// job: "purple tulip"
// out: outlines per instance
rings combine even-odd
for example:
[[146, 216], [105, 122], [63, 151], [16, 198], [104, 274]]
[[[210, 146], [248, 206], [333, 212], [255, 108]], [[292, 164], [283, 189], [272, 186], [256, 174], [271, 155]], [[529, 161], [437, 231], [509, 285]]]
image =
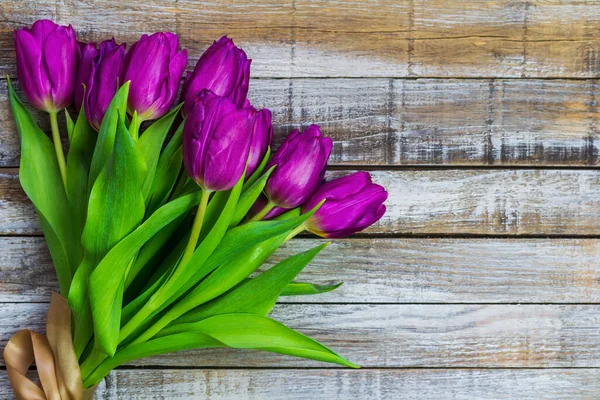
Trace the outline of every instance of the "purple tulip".
[[266, 109], [262, 109], [258, 111], [252, 109], [254, 116], [254, 128], [252, 134], [251, 145], [248, 158], [248, 162], [246, 174], [249, 177], [257, 168], [263, 159], [266, 153], [268, 148], [271, 144], [273, 132], [272, 125], [272, 116], [270, 110]]
[[384, 203], [389, 195], [382, 186], [372, 183], [370, 173], [360, 171], [322, 184], [302, 207], [302, 212], [308, 212], [324, 199], [324, 203], [319, 209], [307, 222], [307, 229], [321, 237], [332, 238], [342, 238], [363, 230], [377, 221], [382, 217], [386, 210]]
[[305, 202], [315, 190], [323, 177], [332, 146], [331, 138], [323, 138], [317, 125], [310, 125], [302, 134], [297, 130], [291, 132], [266, 166], [267, 169], [276, 164], [276, 167], [265, 186], [265, 192], [270, 202], [276, 206], [286, 208], [294, 208]]
[[187, 74], [182, 91], [182, 98], [185, 102], [184, 111], [186, 115], [190, 112], [194, 104], [194, 100], [203, 89], [208, 89], [220, 96], [229, 97], [238, 108], [242, 108], [248, 92], [251, 61], [243, 50], [235, 46], [232, 40], [224, 36], [212, 44], [203, 54], [198, 61], [193, 71]]
[[182, 75], [187, 63], [187, 50], [179, 50], [179, 41], [175, 34], [167, 32], [160, 32], [150, 35], [144, 35], [135, 43], [131, 46], [125, 58], [121, 82], [131, 81], [129, 90], [128, 109], [129, 114], [137, 113], [140, 121], [159, 118], [167, 112], [174, 102]]
[[87, 87], [89, 84], [90, 77], [93, 76], [93, 68], [94, 62], [97, 58], [99, 53], [96, 43], [91, 43], [77, 42], [77, 59], [78, 69], [74, 91], [74, 103], [77, 110], [80, 110], [83, 103], [85, 90], [84, 85]]
[[237, 109], [234, 103], [226, 97], [218, 96], [204, 89], [194, 101], [194, 107], [185, 122], [183, 134], [183, 159], [187, 174], [205, 190], [210, 191], [222, 191], [231, 189], [243, 174], [248, 156], [255, 123], [254, 118], [255, 111], [251, 108]]
[[[117, 45], [114, 39], [101, 42], [99, 52], [94, 43], [79, 45], [79, 67], [75, 97], [75, 105], [79, 110], [84, 102], [86, 115], [89, 122], [96, 130], [100, 129], [101, 122], [108, 107], [118, 88], [120, 76], [125, 55], [125, 44]], [[86, 89], [84, 101], [84, 84]]]
[[76, 41], [75, 32], [71, 26], [60, 26], [49, 20], [38, 20], [29, 28], [23, 28], [14, 31], [18, 78], [27, 97], [36, 108], [49, 112], [56, 112], [67, 107], [72, 102], [77, 70]]

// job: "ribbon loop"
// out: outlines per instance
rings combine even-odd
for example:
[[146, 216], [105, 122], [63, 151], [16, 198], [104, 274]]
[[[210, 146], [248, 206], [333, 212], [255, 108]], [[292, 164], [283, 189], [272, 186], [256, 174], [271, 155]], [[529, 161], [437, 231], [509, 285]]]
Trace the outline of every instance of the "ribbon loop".
[[[91, 399], [95, 388], [91, 388], [84, 391], [79, 367], [72, 343], [71, 328], [71, 313], [66, 299], [57, 293], [53, 293], [48, 313], [46, 328], [46, 336], [26, 329], [18, 332], [10, 339], [4, 350], [4, 358], [9, 379], [17, 400], [84, 400]], [[28, 369], [35, 363], [40, 382], [37, 386], [33, 381], [26, 376]]]

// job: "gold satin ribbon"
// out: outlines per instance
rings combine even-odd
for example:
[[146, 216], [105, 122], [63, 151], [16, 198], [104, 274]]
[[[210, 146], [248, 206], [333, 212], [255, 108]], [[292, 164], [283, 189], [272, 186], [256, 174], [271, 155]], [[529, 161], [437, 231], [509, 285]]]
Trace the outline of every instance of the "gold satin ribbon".
[[[71, 332], [71, 313], [66, 299], [53, 291], [48, 312], [46, 327], [46, 336], [26, 329], [18, 332], [10, 339], [4, 350], [4, 358], [9, 379], [17, 400], [90, 400], [94, 393], [95, 387], [83, 390], [80, 370], [73, 346]], [[28, 369], [35, 362], [40, 383], [36, 384], [26, 376]]]

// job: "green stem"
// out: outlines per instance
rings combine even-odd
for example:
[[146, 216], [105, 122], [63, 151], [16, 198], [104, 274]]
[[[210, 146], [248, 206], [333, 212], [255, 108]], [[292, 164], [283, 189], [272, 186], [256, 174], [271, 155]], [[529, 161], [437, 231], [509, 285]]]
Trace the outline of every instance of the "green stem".
[[181, 260], [180, 263], [181, 266], [185, 266], [192, 256], [196, 248], [197, 243], [201, 230], [209, 198], [211, 192], [207, 190], [203, 190], [198, 208], [197, 214], [196, 214], [188, 243]]
[[50, 121], [53, 139], [56, 154], [61, 175], [65, 189], [66, 191], [67, 185], [67, 169], [66, 165], [65, 158], [60, 137], [60, 133], [58, 125], [57, 116], [57, 112], [53, 111], [49, 113], [50, 117]]
[[292, 230], [288, 235], [284, 241], [284, 243], [288, 241], [297, 235], [305, 230], [306, 230], [306, 228], [305, 224], [301, 224], [301, 225]]
[[143, 120], [138, 116], [137, 112], [134, 111], [129, 127], [129, 130], [130, 134], [135, 141], [139, 138], [139, 129]]
[[248, 222], [253, 222], [258, 221], [263, 219], [275, 206], [271, 201], [268, 201], [264, 208], [257, 213], [256, 215], [251, 218]]

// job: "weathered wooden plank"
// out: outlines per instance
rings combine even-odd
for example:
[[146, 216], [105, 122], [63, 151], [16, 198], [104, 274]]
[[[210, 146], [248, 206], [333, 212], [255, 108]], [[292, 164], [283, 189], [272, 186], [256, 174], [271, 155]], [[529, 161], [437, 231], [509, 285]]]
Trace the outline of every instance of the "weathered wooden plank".
[[11, 30], [43, 17], [75, 25], [81, 39], [98, 41], [113, 35], [120, 41], [132, 42], [143, 33], [167, 29], [179, 34], [183, 45], [190, 49], [191, 63], [215, 39], [224, 34], [230, 35], [245, 48], [254, 61], [255, 76], [283, 77], [298, 76], [427, 76], [594, 77], [600, 72], [600, 9], [595, 1], [574, 3], [557, 0], [531, 1], [499, 1], [473, 0], [451, 4], [441, 0], [379, 0], [375, 2], [362, 0], [349, 0], [330, 2], [324, 0], [248, 1], [231, 3], [185, 0], [135, 0], [117, 4], [105, 0], [93, 2], [10, 0], [3, 3], [3, 18], [0, 24], [0, 57], [5, 61], [0, 68], [0, 74], [14, 73], [14, 57]]
[[[524, 240], [494, 239], [376, 239], [336, 240], [310, 263], [297, 280], [328, 284], [344, 281], [344, 285], [335, 291], [318, 296], [284, 297], [280, 302], [327, 303], [555, 303], [600, 303], [599, 267], [597, 262], [600, 251], [600, 239], [530, 239]], [[52, 290], [57, 290], [56, 277], [42, 237], [0, 237], [0, 302], [47, 302]], [[283, 258], [317, 245], [320, 240], [300, 239], [291, 242], [278, 251], [266, 265], [271, 265]]]
[[[600, 171], [592, 170], [400, 170], [396, 171], [376, 171], [372, 173], [374, 181], [384, 186], [389, 193], [387, 213], [378, 223], [368, 229], [366, 233], [435, 235], [442, 234], [513, 235], [555, 235], [559, 234], [596, 235], [600, 233]], [[32, 207], [21, 189], [15, 171], [0, 173], [0, 221], [4, 221], [0, 229], [0, 234], [36, 234], [40, 232]], [[347, 172], [335, 171], [328, 176], [338, 176]]]
[[[251, 82], [250, 98], [256, 106], [273, 110], [276, 146], [291, 129], [314, 123], [320, 124], [324, 133], [335, 141], [331, 163], [337, 165], [487, 165], [491, 164], [546, 165], [597, 165], [599, 149], [596, 132], [598, 128], [597, 82], [590, 80], [508, 80], [404, 79], [258, 79]], [[0, 80], [0, 166], [18, 166], [19, 143], [8, 105], [6, 82]], [[45, 130], [49, 130], [47, 118], [42, 112], [35, 112], [35, 118]]]
[[[364, 367], [600, 367], [600, 305], [330, 305], [282, 304], [275, 307], [273, 317], [329, 346]], [[193, 351], [179, 354], [172, 354], [134, 362], [137, 365], [212, 367], [332, 367], [321, 363], [272, 354], [218, 349]], [[47, 304], [35, 303], [2, 303], [0, 307], [0, 344], [4, 344], [9, 337], [17, 331], [26, 327], [36, 330], [43, 330]]]
[[[141, 370], [119, 369], [112, 372], [100, 385], [96, 391], [96, 400], [131, 399], [172, 399], [176, 398], [195, 399], [280, 399], [284, 400], [325, 399], [483, 399], [508, 399], [539, 400], [588, 399], [597, 398], [600, 393], [600, 373], [598, 369], [567, 369], [537, 370], [533, 369], [505, 370], [498, 369], [490, 370], [430, 370], [426, 369], [382, 370], [342, 370], [320, 369], [303, 370], [295, 369], [277, 370], [272, 369], [230, 370], [214, 369], [192, 370]], [[5, 373], [0, 378], [0, 397], [11, 398], [12, 393]]]

